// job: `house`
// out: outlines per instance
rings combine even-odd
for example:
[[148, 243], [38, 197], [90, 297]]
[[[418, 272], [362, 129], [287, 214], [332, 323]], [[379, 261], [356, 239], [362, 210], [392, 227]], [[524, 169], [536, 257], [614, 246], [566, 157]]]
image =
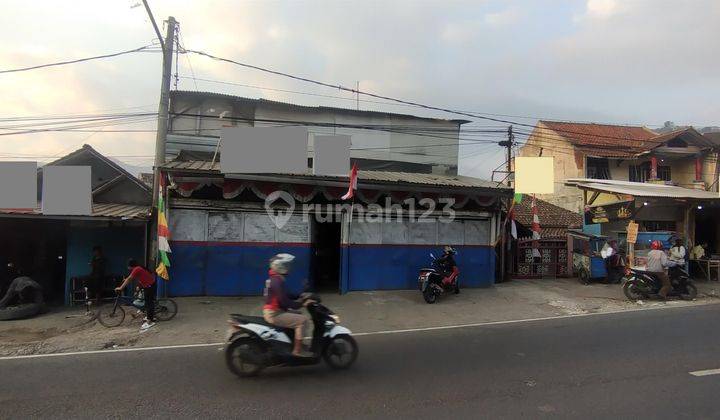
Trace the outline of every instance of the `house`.
[[540, 199], [536, 199], [537, 212], [541, 228], [539, 245], [540, 259], [535, 259], [533, 255], [532, 230], [533, 216], [530, 197], [526, 197], [514, 205], [513, 212], [517, 227], [518, 241], [511, 241], [511, 250], [508, 265], [509, 272], [516, 278], [549, 277], [554, 278], [568, 275], [567, 266], [568, 256], [568, 230], [581, 228], [583, 224], [582, 214], [568, 210]]
[[309, 166], [312, 166], [313, 147], [312, 136], [317, 135], [352, 135], [351, 157], [364, 169], [403, 172], [457, 175], [458, 162], [459, 134], [461, 126], [469, 121], [417, 117], [412, 115], [319, 106], [305, 106], [262, 99], [254, 99], [208, 92], [172, 91], [170, 99], [170, 115], [166, 151], [166, 162], [175, 159], [183, 152], [183, 160], [211, 160], [218, 148], [220, 128], [224, 125], [257, 127], [297, 123], [307, 126], [310, 133], [308, 152]]
[[[554, 193], [540, 196], [545, 200], [578, 213], [584, 211], [583, 192], [572, 186], [564, 185], [563, 181], [576, 178], [601, 179], [636, 182], [660, 183], [687, 188], [705, 189], [712, 188], [717, 191], [718, 166], [717, 161], [717, 142], [690, 127], [659, 135], [643, 127], [539, 121], [526, 143], [520, 150], [519, 156], [553, 156], [556, 186]], [[670, 228], [659, 223], [656, 228]]]
[[[481, 287], [495, 283], [495, 243], [500, 231], [501, 200], [511, 197], [512, 190], [496, 183], [463, 176], [381, 171], [359, 170], [358, 190], [352, 203], [343, 202], [340, 197], [347, 191], [348, 177], [288, 174], [245, 175], [220, 173], [218, 162], [173, 160], [161, 169], [170, 178], [169, 219], [172, 251], [168, 294], [172, 296], [203, 295], [256, 295], [261, 293], [267, 273], [268, 258], [278, 253], [287, 252], [296, 256], [294, 268], [288, 280], [293, 289], [299, 289], [306, 280], [316, 290], [340, 293], [357, 290], [410, 289], [417, 287], [417, 270], [430, 264], [430, 252], [441, 253], [443, 245], [454, 245], [459, 251], [457, 261], [467, 275], [463, 277], [463, 287]], [[413, 217], [408, 203], [437, 202], [451, 199], [451, 206], [423, 207]], [[373, 207], [380, 210], [375, 219], [369, 218]]]
[[151, 189], [112, 160], [104, 156], [87, 144], [79, 149], [45, 166], [91, 166], [92, 214], [87, 216], [43, 215], [41, 209], [41, 196], [43, 176], [43, 167], [38, 168], [38, 205], [36, 209], [0, 209], [0, 229], [3, 233], [3, 240], [0, 244], [0, 260], [15, 263], [23, 273], [28, 275], [43, 285], [47, 300], [56, 303], [70, 303], [73, 288], [72, 279], [89, 273], [88, 263], [95, 245], [101, 245], [108, 260], [108, 274], [123, 275], [126, 271], [126, 260], [131, 257], [143, 261], [146, 254], [147, 222], [149, 217], [151, 198]]

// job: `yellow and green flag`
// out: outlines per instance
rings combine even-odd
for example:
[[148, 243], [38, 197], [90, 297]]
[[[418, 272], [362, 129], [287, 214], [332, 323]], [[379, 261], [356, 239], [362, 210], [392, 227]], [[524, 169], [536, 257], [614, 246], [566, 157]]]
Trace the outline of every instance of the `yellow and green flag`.
[[171, 251], [169, 243], [170, 234], [166, 215], [167, 213], [166, 204], [164, 198], [166, 190], [166, 182], [164, 174], [160, 173], [159, 183], [160, 183], [158, 202], [158, 218], [157, 222], [158, 228], [158, 257], [159, 262], [155, 272], [165, 280], [169, 280], [168, 266], [170, 268], [170, 263], [168, 255]]

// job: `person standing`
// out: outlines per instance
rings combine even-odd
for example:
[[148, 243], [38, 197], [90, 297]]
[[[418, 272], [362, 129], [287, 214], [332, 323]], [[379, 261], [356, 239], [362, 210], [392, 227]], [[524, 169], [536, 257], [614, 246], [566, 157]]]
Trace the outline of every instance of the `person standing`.
[[106, 271], [106, 259], [103, 253], [101, 246], [97, 245], [93, 247], [91, 260], [87, 263], [90, 267], [90, 274], [82, 277], [84, 287], [88, 288], [88, 298], [93, 300], [97, 306], [100, 302]]
[[146, 317], [141, 327], [141, 331], [145, 331], [155, 325], [155, 320], [156, 280], [154, 275], [148, 270], [138, 264], [136, 260], [132, 258], [128, 260], [128, 269], [131, 273], [125, 278], [120, 286], [115, 288], [116, 291], [121, 292], [132, 280], [136, 280], [143, 292]]

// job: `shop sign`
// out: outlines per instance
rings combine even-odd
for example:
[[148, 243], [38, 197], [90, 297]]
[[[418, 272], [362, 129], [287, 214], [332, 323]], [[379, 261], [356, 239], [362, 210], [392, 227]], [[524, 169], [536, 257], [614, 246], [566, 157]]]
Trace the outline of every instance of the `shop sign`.
[[632, 220], [636, 211], [634, 204], [634, 200], [606, 205], [593, 207], [587, 207], [585, 210], [585, 224], [594, 224], [618, 221]]

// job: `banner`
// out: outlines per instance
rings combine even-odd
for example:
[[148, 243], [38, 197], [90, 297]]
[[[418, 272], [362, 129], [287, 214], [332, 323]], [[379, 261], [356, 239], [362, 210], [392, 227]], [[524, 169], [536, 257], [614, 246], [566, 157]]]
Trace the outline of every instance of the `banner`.
[[628, 221], [632, 220], [637, 212], [634, 200], [633, 201], [629, 201], [594, 207], [586, 207], [585, 212], [585, 224], [592, 224], [605, 223], [617, 221]]

